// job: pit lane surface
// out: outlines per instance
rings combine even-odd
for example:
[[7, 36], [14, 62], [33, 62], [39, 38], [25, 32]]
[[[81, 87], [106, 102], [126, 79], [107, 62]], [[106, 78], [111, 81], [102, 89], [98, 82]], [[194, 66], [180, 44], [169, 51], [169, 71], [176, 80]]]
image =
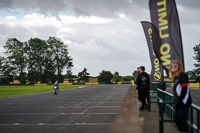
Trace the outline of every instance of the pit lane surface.
[[51, 133], [106, 133], [108, 132], [116, 117], [121, 104], [130, 85], [99, 85], [97, 86], [92, 86], [75, 89], [72, 90], [62, 91], [57, 95], [53, 95], [53, 93], [49, 93], [27, 96], [6, 99], [0, 100], [0, 133], [42, 133], [46, 132]]

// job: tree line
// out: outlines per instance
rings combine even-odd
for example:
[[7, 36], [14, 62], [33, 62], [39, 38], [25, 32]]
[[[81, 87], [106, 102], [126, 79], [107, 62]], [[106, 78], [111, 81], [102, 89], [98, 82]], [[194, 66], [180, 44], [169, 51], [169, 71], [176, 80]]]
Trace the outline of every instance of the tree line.
[[[68, 78], [69, 82], [73, 82], [73, 78], [78, 78], [78, 82], [89, 82], [90, 73], [88, 73], [86, 68], [83, 69], [83, 71], [79, 72], [77, 76], [72, 74], [73, 60], [71, 56], [70, 57], [68, 51], [68, 47], [60, 38], [54, 37], [49, 37], [48, 40], [44, 40], [37, 38], [32, 38], [27, 41], [23, 42], [15, 38], [8, 38], [4, 46], [5, 51], [4, 54], [6, 56], [0, 56], [0, 84], [8, 84], [15, 79], [19, 81], [23, 84], [27, 83], [28, 80], [29, 84], [34, 84], [39, 81], [42, 83], [53, 83], [57, 81], [61, 83], [64, 81], [64, 78]], [[104, 70], [99, 73], [98, 82], [111, 83], [111, 80], [116, 83], [120, 81], [129, 81], [133, 80], [133, 76], [123, 76], [125, 77], [119, 76], [118, 71], [113, 74], [109, 71]], [[65, 75], [62, 74], [64, 70], [66, 70]]]
[[64, 78], [62, 74], [62, 73], [65, 68], [69, 71], [70, 71], [73, 66], [72, 59], [69, 55], [68, 50], [68, 46], [64, 44], [64, 43], [60, 38], [54, 37], [49, 37], [48, 40], [44, 40], [37, 38], [32, 38], [28, 41], [22, 42], [15, 38], [11, 38], [7, 39], [7, 40], [4, 47], [5, 51], [5, 57], [0, 57], [0, 80], [1, 84], [7, 84], [13, 80], [14, 79], [18, 79], [21, 83], [25, 84], [27, 80], [31, 83], [35, 83], [39, 81], [43, 83], [51, 82], [55, 82], [57, 79], [59, 82], [63, 82]]
[[[127, 82], [131, 81], [135, 79], [137, 75], [136, 76], [135, 72], [133, 76], [121, 76], [120, 77], [119, 72], [115, 72], [114, 74], [110, 71], [102, 70], [97, 77], [98, 78], [98, 82], [100, 82], [108, 84], [120, 82], [120, 81]], [[90, 74], [91, 73], [88, 73], [86, 68], [84, 68], [83, 71], [78, 73], [78, 76], [70, 74], [67, 74], [64, 76], [70, 80], [70, 77], [72, 81], [74, 77], [75, 78], [78, 78], [78, 82], [89, 82]]]
[[196, 61], [197, 62], [193, 65], [196, 67], [192, 70], [187, 72], [189, 77], [189, 78], [193, 78], [194, 79], [198, 82], [200, 82], [200, 43], [198, 44], [197, 45], [193, 47], [194, 53], [195, 55], [193, 57]]

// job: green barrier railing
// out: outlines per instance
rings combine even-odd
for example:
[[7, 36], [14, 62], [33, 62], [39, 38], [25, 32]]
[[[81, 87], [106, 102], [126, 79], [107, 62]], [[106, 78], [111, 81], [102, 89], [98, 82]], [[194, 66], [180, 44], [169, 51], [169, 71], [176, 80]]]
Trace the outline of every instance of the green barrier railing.
[[[173, 116], [174, 112], [172, 109], [171, 112], [169, 108], [167, 109], [168, 111], [167, 110], [168, 113], [165, 112], [166, 108], [166, 105], [170, 105], [173, 103], [171, 102], [165, 102], [161, 100], [160, 100], [158, 104], [159, 106], [159, 133], [163, 133], [164, 131], [164, 122], [174, 122], [174, 114]], [[166, 119], [164, 118], [164, 114], [167, 114], [168, 117], [168, 115], [171, 116]]]
[[[174, 120], [175, 116], [175, 113], [173, 109], [173, 95], [162, 90], [158, 89], [157, 90], [157, 96], [159, 100], [158, 104], [159, 106], [159, 133], [163, 133], [164, 131], [164, 122], [174, 122], [175, 118]], [[164, 113], [166, 116], [168, 117], [164, 117]]]
[[[164, 131], [164, 122], [174, 122], [175, 120], [175, 110], [173, 108], [173, 95], [165, 91], [158, 89], [157, 90], [157, 99], [159, 107], [159, 133], [163, 133]], [[188, 127], [188, 132], [191, 133], [200, 133], [200, 107], [194, 104], [192, 104], [189, 110], [188, 115], [188, 121], [187, 119]], [[164, 113], [166, 116], [168, 117], [164, 117]], [[151, 98], [152, 97], [148, 98], [151, 99]]]
[[192, 104], [191, 108], [189, 110], [188, 121], [187, 121], [189, 128], [189, 133], [197, 133], [195, 132], [200, 133], [200, 107], [194, 104]]
[[147, 100], [148, 104], [148, 110], [151, 111], [151, 104], [154, 103], [158, 103], [157, 92], [157, 86], [159, 85], [155, 84], [151, 84], [150, 86], [150, 90], [148, 94]]
[[150, 86], [150, 90], [148, 94], [147, 100], [149, 107], [148, 105], [148, 110], [151, 111], [151, 103], [157, 103], [158, 105], [158, 100], [159, 100], [157, 96], [157, 88], [159, 88], [165, 90], [166, 90], [166, 84], [164, 83], [151, 83]]

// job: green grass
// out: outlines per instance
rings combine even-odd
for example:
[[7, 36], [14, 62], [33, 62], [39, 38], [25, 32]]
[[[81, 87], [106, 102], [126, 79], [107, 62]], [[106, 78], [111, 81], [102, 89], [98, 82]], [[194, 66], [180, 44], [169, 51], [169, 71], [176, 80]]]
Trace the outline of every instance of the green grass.
[[[52, 85], [38, 86], [24, 85], [26, 86], [0, 86], [0, 99], [2, 99], [6, 98], [22, 96], [29, 95], [44, 93], [51, 92], [53, 93], [53, 89], [52, 91], [53, 86]], [[81, 86], [86, 86], [84, 85], [60, 85], [59, 87], [60, 91], [65, 90], [73, 89], [77, 88]]]

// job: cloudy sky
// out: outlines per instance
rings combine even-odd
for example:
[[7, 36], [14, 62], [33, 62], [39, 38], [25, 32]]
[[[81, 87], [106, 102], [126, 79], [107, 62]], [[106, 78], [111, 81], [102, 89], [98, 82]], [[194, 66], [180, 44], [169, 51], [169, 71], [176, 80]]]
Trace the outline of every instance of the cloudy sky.
[[[140, 21], [150, 21], [150, 14], [148, 4], [148, 0], [0, 0], [0, 56], [3, 56], [4, 49], [3, 48], [8, 37], [9, 38], [16, 38], [21, 41], [25, 41], [35, 37], [47, 40], [51, 36], [55, 36], [61, 38], [68, 47], [70, 56], [73, 58], [74, 67], [73, 68], [73, 74], [77, 74], [85, 68], [87, 68], [91, 76], [97, 76], [103, 70], [111, 71], [113, 74], [116, 70], [123, 76], [128, 75], [132, 75], [133, 71], [139, 66], [142, 65], [146, 66], [148, 74], [151, 70], [151, 67], [149, 55], [145, 37]], [[194, 56], [193, 47], [200, 43], [200, 21], [199, 17], [200, 11], [200, 0], [176, 0], [181, 27], [185, 61], [186, 71], [194, 69], [195, 60], [191, 57]]]

